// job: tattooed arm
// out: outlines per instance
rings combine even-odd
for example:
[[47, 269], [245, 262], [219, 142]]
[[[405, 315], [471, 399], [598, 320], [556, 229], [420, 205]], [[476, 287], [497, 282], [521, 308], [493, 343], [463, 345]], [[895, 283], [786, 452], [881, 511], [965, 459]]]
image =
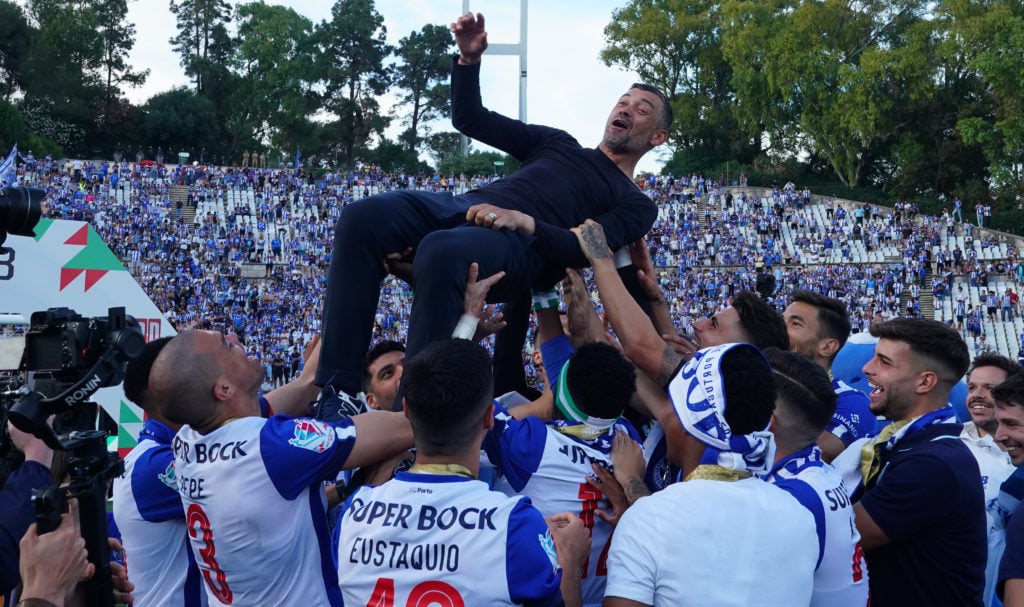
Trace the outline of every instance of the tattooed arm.
[[602, 226], [589, 220], [572, 230], [576, 234], [585, 255], [592, 263], [595, 278], [604, 309], [628, 356], [637, 367], [664, 388], [683, 360], [662, 338], [642, 309], [627, 291], [618, 274]]

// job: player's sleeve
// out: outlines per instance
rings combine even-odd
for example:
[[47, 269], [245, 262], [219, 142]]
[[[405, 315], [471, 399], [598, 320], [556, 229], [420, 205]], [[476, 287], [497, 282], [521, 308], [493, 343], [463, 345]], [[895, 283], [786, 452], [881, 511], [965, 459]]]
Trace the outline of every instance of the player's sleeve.
[[265, 468], [279, 494], [287, 500], [294, 499], [314, 483], [334, 480], [345, 463], [355, 444], [356, 431], [350, 417], [331, 423], [304, 417], [296, 418], [277, 414], [265, 422], [260, 434], [260, 448]]
[[775, 481], [773, 484], [790, 494], [794, 498], [813, 515], [818, 541], [818, 555], [815, 566], [815, 571], [819, 568], [824, 555], [826, 538], [826, 520], [824, 506], [817, 492], [807, 483], [799, 479], [791, 478]]
[[634, 601], [647, 605], [653, 605], [655, 601], [655, 591], [658, 574], [658, 556], [652, 552], [653, 546], [657, 545], [655, 523], [665, 516], [664, 512], [659, 513], [648, 507], [649, 498], [637, 502], [624, 512], [612, 536], [608, 557], [608, 573], [605, 592], [605, 597], [617, 597]]
[[561, 574], [553, 539], [541, 514], [533, 507], [528, 498], [522, 498], [509, 515], [506, 546], [506, 575], [511, 599], [513, 603], [537, 607], [563, 604], [560, 590]]
[[258, 396], [258, 402], [260, 410], [260, 416], [263, 418], [269, 418], [273, 416], [274, 412], [270, 403], [263, 394]]
[[495, 403], [494, 424], [484, 437], [483, 446], [488, 458], [499, 470], [516, 493], [522, 490], [539, 468], [547, 435], [546, 424], [537, 418], [529, 417], [522, 420], [516, 420], [502, 407]]
[[825, 429], [843, 442], [846, 447], [856, 440], [870, 436], [874, 433], [875, 417], [870, 411], [868, 397], [861, 392], [848, 386], [843, 385], [837, 391], [836, 409]]
[[574, 352], [570, 339], [567, 335], [562, 334], [546, 341], [540, 345], [541, 354], [545, 369], [552, 392], [555, 392], [555, 386], [563, 368]]
[[335, 560], [334, 564], [336, 569], [340, 568], [341, 558], [340, 549], [341, 539], [342, 523], [346, 514], [352, 506], [353, 500], [358, 494], [368, 488], [360, 487], [345, 501], [341, 507], [337, 509], [335, 524], [331, 533], [331, 538], [332, 554]]
[[184, 520], [185, 515], [177, 485], [174, 463], [173, 451], [169, 447], [150, 449], [135, 461], [130, 481], [132, 493], [139, 513], [144, 520], [151, 522], [159, 522], [171, 520]]
[[876, 486], [865, 492], [859, 501], [872, 519], [893, 543], [903, 541], [920, 532], [940, 523], [948, 517], [951, 510], [957, 507], [957, 502], [953, 497], [959, 494], [958, 476], [943, 462], [932, 454], [908, 458], [899, 465], [887, 468]]

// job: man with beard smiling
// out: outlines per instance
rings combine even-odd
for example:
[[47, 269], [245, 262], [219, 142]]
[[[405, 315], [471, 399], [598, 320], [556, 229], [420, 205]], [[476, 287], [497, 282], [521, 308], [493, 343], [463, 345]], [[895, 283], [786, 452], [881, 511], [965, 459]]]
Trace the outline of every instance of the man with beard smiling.
[[406, 190], [389, 192], [353, 202], [342, 211], [336, 227], [323, 310], [323, 347], [315, 383], [325, 387], [321, 408], [351, 405], [360, 384], [360, 362], [370, 344], [372, 321], [378, 302], [381, 281], [395, 257], [412, 255], [412, 278], [416, 295], [411, 310], [407, 347], [410, 358], [431, 342], [450, 336], [460, 316], [469, 263], [478, 262], [481, 279], [506, 270], [507, 274], [489, 292], [490, 302], [520, 301], [531, 288], [550, 289], [564, 274], [564, 267], [583, 267], [588, 263], [570, 229], [591, 217], [604, 225], [614, 250], [640, 239], [651, 227], [658, 213], [654, 203], [632, 182], [636, 165], [645, 153], [667, 141], [673, 113], [665, 94], [651, 85], [635, 84], [619, 97], [607, 119], [601, 142], [595, 148], [585, 148], [565, 131], [545, 126], [526, 124], [485, 109], [481, 101], [479, 79], [481, 59], [488, 45], [483, 15], [466, 13], [451, 26], [460, 55], [453, 58], [451, 88], [453, 125], [463, 134], [504, 151], [522, 163], [520, 168], [503, 178], [460, 195]]
[[[985, 506], [977, 462], [959, 437], [961, 429], [947, 401], [953, 385], [962, 377], [970, 361], [966, 345], [956, 331], [934, 320], [902, 318], [870, 326], [871, 335], [879, 338], [874, 354], [863, 369], [873, 390], [869, 393], [871, 411], [892, 421], [876, 438], [856, 441], [833, 462], [854, 490], [856, 524], [869, 568], [872, 605], [940, 605], [981, 607], [986, 556]], [[849, 473], [857, 469], [859, 479]]]
[[[998, 594], [1007, 607], [1024, 605], [1024, 517], [1020, 503], [1020, 468], [1017, 473], [1004, 483], [1003, 492], [1000, 496], [1000, 505], [1005, 507], [1005, 513], [1012, 513], [1007, 524], [1005, 534], [1005, 551], [998, 570]], [[1024, 373], [1013, 373], [991, 392], [996, 405], [995, 414], [998, 424], [995, 434], [996, 439], [1008, 452], [1014, 465], [1019, 467], [1024, 461]]]
[[988, 537], [988, 559], [986, 569], [985, 601], [988, 606], [994, 593], [999, 563], [1003, 553], [1005, 542], [1005, 519], [999, 511], [998, 497], [1001, 485], [1014, 472], [1014, 467], [1004, 449], [994, 438], [998, 426], [993, 389], [1019, 370], [1018, 366], [1008, 358], [991, 352], [984, 352], [975, 357], [967, 376], [967, 409], [972, 419], [964, 424], [960, 436], [978, 462], [980, 477], [985, 496]]

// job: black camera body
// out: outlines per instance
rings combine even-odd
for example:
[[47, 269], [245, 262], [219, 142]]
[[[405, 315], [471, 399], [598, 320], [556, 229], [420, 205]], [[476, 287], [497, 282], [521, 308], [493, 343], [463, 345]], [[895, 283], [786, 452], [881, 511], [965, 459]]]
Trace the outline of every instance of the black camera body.
[[[21, 388], [14, 399], [0, 401], [0, 422], [9, 420], [20, 429], [41, 436], [53, 449], [62, 449], [56, 435], [95, 429], [99, 410], [97, 404], [86, 401], [100, 388], [118, 385], [123, 379], [127, 362], [139, 355], [144, 347], [144, 339], [138, 322], [122, 308], [109, 308], [107, 317], [83, 317], [69, 308], [53, 308], [32, 314], [19, 370], [33, 374], [33, 389]], [[0, 430], [0, 458], [9, 453], [12, 447], [4, 423]], [[56, 415], [52, 432], [46, 422], [48, 415]]]
[[[34, 387], [23, 386], [14, 393], [17, 397], [0, 402], [0, 413], [20, 430], [34, 434], [54, 449], [69, 452], [70, 484], [36, 491], [33, 497], [39, 531], [43, 533], [53, 530], [59, 524], [69, 498], [78, 498], [80, 524], [88, 553], [97, 573], [86, 583], [86, 605], [100, 607], [112, 607], [114, 603], [106, 536], [106, 496], [110, 481], [124, 472], [123, 461], [106, 448], [107, 431], [95, 428], [98, 405], [87, 401], [99, 388], [116, 385], [122, 381], [128, 362], [140, 355], [144, 347], [144, 338], [138, 323], [121, 308], [109, 308], [107, 317], [85, 318], [67, 308], [55, 308], [31, 314], [20, 370], [33, 373]], [[14, 451], [3, 422], [3, 450]], [[54, 414], [58, 422], [51, 428], [47, 421]]]
[[[138, 322], [124, 313], [124, 308], [110, 308], [107, 317], [85, 318], [68, 308], [51, 308], [45, 311], [33, 313], [30, 318], [30, 328], [25, 336], [25, 347], [20, 370], [41, 373], [52, 373], [56, 380], [69, 380], [73, 383], [78, 380], [81, 374], [90, 370], [108, 348], [117, 347], [125, 340], [135, 340], [133, 347], [141, 348], [144, 344]], [[116, 385], [123, 380], [124, 369], [122, 368], [101, 385], [89, 386], [96, 388]]]

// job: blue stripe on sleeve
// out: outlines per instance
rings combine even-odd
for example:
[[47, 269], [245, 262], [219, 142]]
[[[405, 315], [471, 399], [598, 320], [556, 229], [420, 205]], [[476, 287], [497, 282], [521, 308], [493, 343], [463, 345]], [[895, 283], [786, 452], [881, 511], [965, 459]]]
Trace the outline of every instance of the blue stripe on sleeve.
[[796, 498], [814, 517], [819, 544], [819, 554], [815, 567], [815, 571], [820, 566], [824, 552], [826, 536], [826, 524], [824, 506], [816, 491], [807, 483], [796, 478], [777, 480], [774, 484]]

